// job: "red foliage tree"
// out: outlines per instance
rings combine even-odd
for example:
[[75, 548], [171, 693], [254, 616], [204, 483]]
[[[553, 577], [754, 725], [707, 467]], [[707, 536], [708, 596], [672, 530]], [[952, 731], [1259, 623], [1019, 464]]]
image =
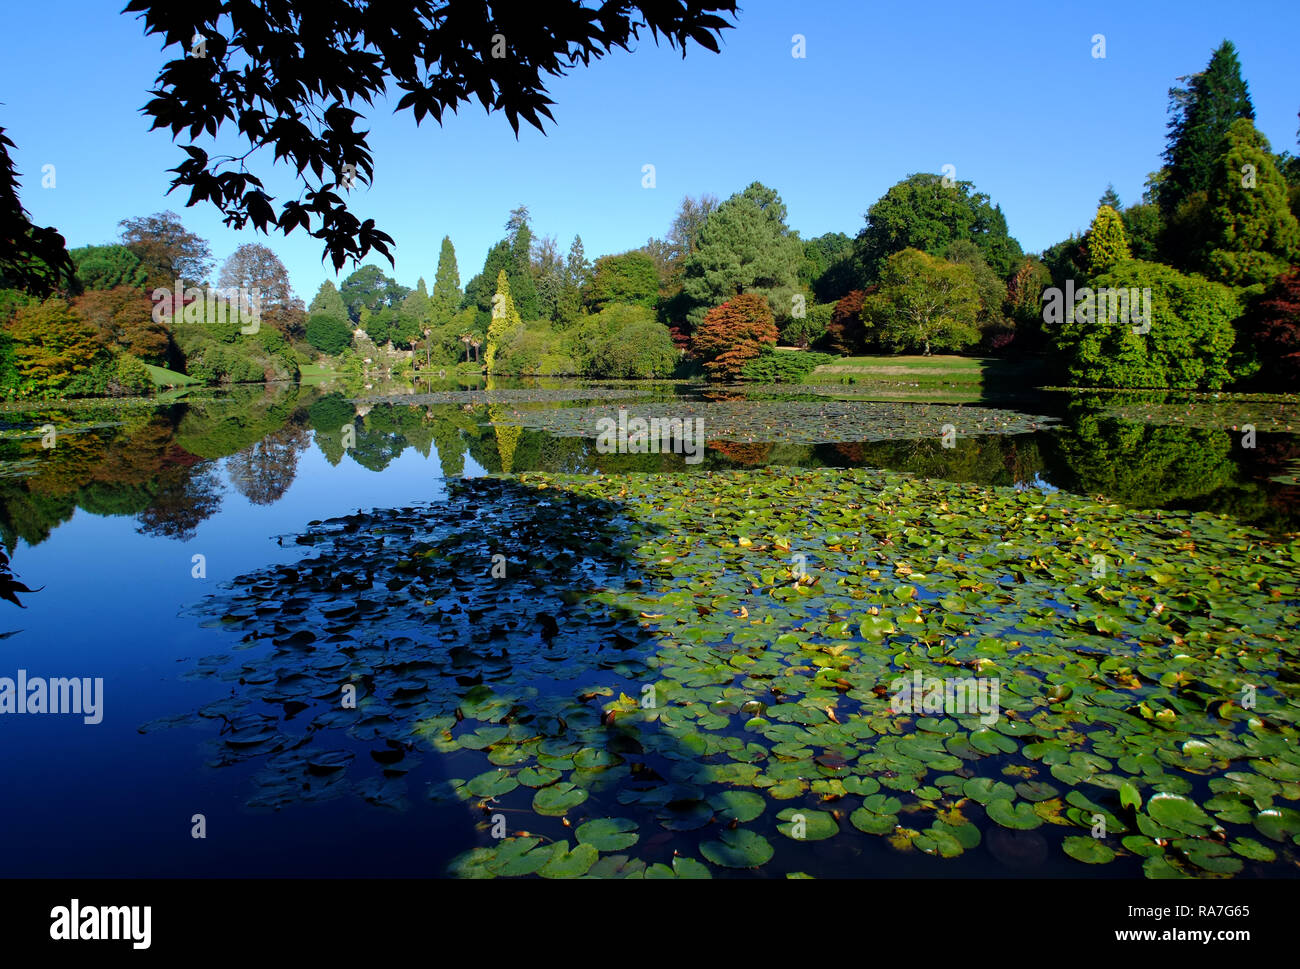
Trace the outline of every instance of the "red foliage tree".
[[1262, 365], [1255, 382], [1261, 388], [1292, 392], [1300, 390], [1300, 267], [1292, 267], [1289, 271], [1279, 276], [1264, 294], [1251, 307], [1241, 324], [1241, 335], [1247, 347], [1255, 351]]
[[778, 333], [774, 318], [766, 297], [754, 294], [743, 294], [734, 297], [708, 312], [692, 337], [692, 350], [703, 362], [711, 377], [718, 379], [735, 379], [748, 361], [758, 356], [763, 344], [776, 345]]
[[854, 355], [864, 353], [867, 348], [867, 329], [861, 318], [861, 312], [865, 298], [878, 288], [874, 285], [864, 290], [853, 290], [837, 302], [821, 343], [830, 351], [842, 355]]
[[168, 327], [153, 320], [153, 304], [143, 291], [129, 286], [118, 286], [108, 290], [92, 290], [75, 299], [74, 306], [81, 315], [98, 328], [100, 339], [105, 345], [122, 349], [148, 362], [161, 363], [165, 360], [170, 341]]

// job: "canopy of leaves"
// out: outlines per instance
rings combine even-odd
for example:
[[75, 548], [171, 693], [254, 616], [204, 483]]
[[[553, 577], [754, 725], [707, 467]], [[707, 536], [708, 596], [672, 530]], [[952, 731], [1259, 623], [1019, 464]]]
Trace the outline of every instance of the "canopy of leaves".
[[377, 265], [364, 265], [355, 270], [344, 280], [340, 292], [350, 319], [360, 322], [362, 306], [374, 314], [385, 307], [397, 307], [411, 291], [384, 274]]
[[306, 339], [311, 346], [327, 355], [337, 355], [350, 346], [352, 342], [352, 329], [345, 317], [337, 316], [323, 311], [312, 314], [309, 318], [306, 329]]
[[38, 227], [31, 223], [28, 213], [18, 198], [18, 175], [8, 151], [15, 146], [0, 126], [0, 287], [18, 288], [38, 296], [44, 296], [67, 283], [74, 273], [74, 265], [67, 251], [64, 237], [52, 227]]
[[313, 315], [321, 313], [346, 320], [348, 316], [347, 308], [341, 295], [331, 280], [324, 280], [308, 308], [309, 314]]
[[128, 285], [120, 285], [110, 289], [91, 289], [73, 301], [73, 306], [80, 315], [98, 329], [100, 341], [106, 346], [126, 351], [142, 360], [161, 365], [165, 363], [170, 341], [170, 334], [166, 325], [153, 319], [153, 304], [142, 290]]
[[7, 331], [13, 342], [13, 364], [24, 379], [41, 392], [58, 391], [68, 386], [77, 376], [108, 356], [101, 342], [96, 328], [63, 299], [51, 298], [39, 304], [19, 309], [7, 325]]
[[493, 371], [496, 355], [503, 344], [510, 343], [523, 327], [523, 322], [514, 304], [507, 272], [503, 269], [498, 271], [497, 282], [497, 289], [493, 299], [492, 318], [487, 331], [487, 338], [484, 358], [489, 374]]
[[1168, 266], [1128, 259], [1093, 281], [1094, 288], [1151, 291], [1151, 315], [1148, 333], [1133, 332], [1146, 328], [1137, 324], [1132, 305], [1128, 314], [1112, 312], [1098, 300], [1083, 299], [1077, 312], [1067, 307], [1056, 339], [1070, 382], [1081, 387], [1220, 389], [1232, 379], [1229, 362], [1235, 336], [1232, 322], [1242, 311], [1238, 299], [1229, 287], [1192, 275], [1185, 275]]
[[76, 278], [84, 290], [108, 290], [120, 285], [142, 288], [147, 284], [147, 274], [143, 268], [139, 258], [123, 245], [105, 245], [81, 247], [71, 251], [70, 256], [76, 268]]
[[[543, 117], [552, 120], [545, 82], [616, 48], [628, 50], [643, 28], [685, 53], [689, 40], [716, 52], [721, 31], [732, 25], [717, 13], [735, 14], [735, 2], [643, 4], [616, 0], [592, 7], [575, 0], [497, 9], [485, 3], [452, 5], [430, 0], [388, 5], [358, 4], [350, 0], [316, 0], [309, 4], [272, 0], [257, 4], [182, 5], [169, 0], [131, 0], [125, 11], [139, 13], [147, 35], [158, 35], [177, 55], [162, 66], [145, 113], [175, 137], [188, 133], [184, 159], [174, 169], [173, 188], [189, 188], [189, 203], [211, 201], [233, 227], [304, 229], [321, 241], [336, 270], [374, 249], [389, 257], [390, 236], [352, 214], [337, 190], [373, 180], [374, 168], [366, 131], [354, 127], [364, 117], [353, 108], [400, 91], [395, 108], [441, 124], [447, 112], [476, 100], [490, 113], [501, 110], [517, 134], [521, 118], [541, 130]], [[303, 198], [285, 201], [277, 214], [256, 167], [259, 149], [268, 172], [273, 159], [287, 160], [304, 186]], [[212, 157], [193, 141], [203, 132], [215, 139], [219, 123], [232, 121], [248, 151]]]
[[798, 287], [798, 273], [805, 257], [800, 239], [786, 227], [786, 207], [774, 190], [755, 181], [742, 192], [730, 197], [711, 213], [699, 231], [696, 250], [686, 261], [683, 278], [683, 293], [693, 306], [687, 317], [693, 325], [698, 325], [710, 308], [736, 295], [757, 293], [769, 298], [769, 310], [789, 313], [790, 297]]
[[991, 204], [987, 194], [972, 191], [974, 184], [924, 173], [911, 175], [895, 185], [868, 210], [865, 226], [855, 241], [855, 256], [867, 280], [875, 281], [883, 271], [884, 260], [905, 248], [919, 249], [932, 255], [940, 255], [951, 242], [961, 239], [973, 241], [997, 274], [1004, 279], [1018, 266], [1023, 256], [1019, 243], [1008, 235], [1006, 221], [999, 207]]
[[640, 249], [624, 253], [602, 257], [596, 260], [590, 299], [594, 309], [599, 310], [612, 303], [618, 303], [655, 308], [659, 293], [659, 278], [654, 261], [650, 255]]
[[166, 211], [143, 217], [125, 219], [120, 222], [122, 243], [139, 259], [148, 281], [148, 288], [171, 288], [180, 280], [186, 287], [205, 283], [214, 264], [208, 242], [185, 228], [176, 212]]
[[900, 351], [919, 350], [928, 355], [933, 350], [959, 350], [976, 342], [980, 337], [975, 325], [981, 308], [980, 295], [974, 272], [969, 266], [948, 262], [916, 249], [909, 248], [888, 257], [880, 274], [879, 288], [865, 299], [861, 315], [873, 337], [886, 346]]
[[710, 376], [716, 379], [735, 379], [748, 361], [758, 356], [763, 344], [775, 345], [778, 334], [774, 318], [766, 297], [758, 294], [740, 294], [709, 311], [693, 335], [692, 352], [701, 359]]
[[1244, 351], [1258, 357], [1260, 367], [1255, 383], [1262, 389], [1294, 393], [1300, 385], [1300, 266], [1294, 268], [1277, 278], [1261, 298], [1256, 300], [1240, 323], [1240, 333]]

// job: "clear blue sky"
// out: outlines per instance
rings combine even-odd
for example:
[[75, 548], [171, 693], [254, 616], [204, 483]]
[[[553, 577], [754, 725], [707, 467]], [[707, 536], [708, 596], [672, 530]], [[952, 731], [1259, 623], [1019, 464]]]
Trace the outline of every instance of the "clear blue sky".
[[[1137, 200], [1163, 149], [1168, 89], [1178, 76], [1200, 70], [1225, 37], [1237, 44], [1261, 129], [1278, 150], [1296, 150], [1300, 8], [1293, 0], [1237, 5], [1199, 2], [905, 3], [870, 0], [763, 1], [745, 5], [719, 56], [695, 47], [686, 58], [645, 38], [632, 54], [617, 52], [550, 85], [557, 122], [546, 136], [528, 129], [516, 140], [505, 119], [471, 104], [441, 128], [379, 104], [369, 117], [377, 174], [374, 187], [351, 194], [354, 213], [372, 218], [396, 239], [397, 279], [411, 286], [421, 274], [432, 284], [441, 237], [448, 233], [456, 246], [462, 285], [477, 271], [514, 205], [529, 204], [536, 233], [557, 236], [562, 252], [579, 231], [589, 257], [633, 248], [664, 234], [682, 196], [711, 192], [723, 198], [757, 179], [781, 192], [791, 223], [806, 239], [831, 230], [855, 235], [869, 206], [901, 177], [950, 165], [1003, 207], [1011, 231], [1028, 251], [1037, 251], [1087, 224], [1108, 181], [1126, 203]], [[226, 228], [211, 207], [184, 208], [184, 193], [164, 194], [182, 152], [138, 113], [166, 56], [119, 4], [50, 0], [28, 4], [6, 0], [0, 25], [0, 123], [16, 143], [23, 201], [38, 223], [56, 225], [72, 246], [113, 241], [121, 219], [171, 208], [224, 259], [239, 243], [267, 238]], [[268, 240], [289, 268], [296, 292], [308, 301], [332, 269], [322, 264], [320, 244], [300, 232]], [[276, 177], [267, 186], [280, 200], [298, 194], [288, 179]], [[56, 188], [40, 188], [41, 165], [56, 165]], [[790, 56], [795, 33], [806, 36], [806, 59]], [[644, 164], [656, 165], [657, 187], [641, 187]], [[1090, 54], [1095, 33], [1106, 35], [1106, 59]]]

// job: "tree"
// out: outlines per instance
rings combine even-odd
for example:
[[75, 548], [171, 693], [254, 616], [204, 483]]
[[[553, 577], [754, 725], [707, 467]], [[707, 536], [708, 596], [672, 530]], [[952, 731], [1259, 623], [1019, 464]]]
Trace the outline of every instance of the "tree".
[[593, 309], [597, 311], [612, 303], [644, 306], [653, 309], [658, 301], [659, 279], [654, 261], [650, 255], [639, 249], [617, 255], [604, 256], [596, 260], [590, 298]]
[[347, 308], [342, 297], [332, 281], [326, 280], [321, 285], [308, 308], [309, 315], [324, 314], [343, 320], [348, 320], [348, 313]]
[[980, 306], [977, 316], [977, 327], [984, 332], [1003, 326], [1005, 322], [1003, 306], [1007, 296], [1007, 286], [986, 262], [978, 246], [968, 240], [957, 240], [946, 248], [944, 255], [949, 262], [966, 266], [971, 269], [979, 296]]
[[456, 313], [461, 303], [462, 296], [454, 246], [448, 236], [443, 236], [431, 299], [430, 316], [433, 323], [440, 326], [447, 324]]
[[485, 259], [482, 271], [470, 280], [465, 289], [463, 306], [475, 306], [477, 313], [476, 318], [479, 329], [485, 331], [492, 317], [493, 299], [497, 291], [495, 282], [500, 271], [506, 271], [508, 276], [515, 272], [515, 266], [510, 239], [502, 239], [490, 249]]
[[1152, 203], [1144, 202], [1127, 207], [1121, 213], [1125, 236], [1128, 243], [1132, 258], [1148, 261], [1158, 261], [1164, 222], [1159, 205]]
[[1107, 271], [1118, 262], [1130, 258], [1129, 250], [1124, 231], [1122, 219], [1114, 208], [1108, 205], [1100, 205], [1085, 239], [1086, 267], [1090, 277]]
[[865, 226], [855, 241], [855, 257], [866, 280], [876, 281], [888, 256], [911, 247], [938, 257], [952, 241], [967, 239], [975, 243], [998, 276], [1005, 279], [1020, 264], [1023, 254], [1018, 242], [1008, 234], [1005, 218], [998, 206], [991, 205], [987, 194], [972, 192], [973, 184], [922, 173], [912, 175], [893, 186], [868, 211]]
[[327, 355], [336, 355], [351, 346], [353, 333], [352, 329], [346, 318], [323, 311], [311, 314], [306, 329], [306, 340], [311, 346]]
[[142, 360], [159, 365], [165, 364], [171, 341], [169, 330], [164, 324], [153, 320], [153, 303], [142, 290], [129, 285], [120, 285], [110, 289], [91, 289], [73, 301], [73, 307], [78, 314], [97, 328], [101, 342], [107, 347], [123, 350]]
[[862, 315], [864, 321], [883, 344], [899, 350], [920, 349], [927, 356], [934, 349], [960, 349], [979, 340], [976, 322], [980, 307], [980, 297], [974, 274], [970, 267], [947, 262], [910, 247], [890, 256], [881, 271], [879, 289], [864, 300]]
[[9, 149], [15, 147], [0, 126], [0, 288], [18, 288], [41, 298], [68, 283], [74, 275], [74, 265], [67, 251], [64, 237], [52, 227], [38, 227], [32, 223], [18, 196], [18, 174], [9, 155]]
[[561, 291], [558, 307], [560, 321], [567, 324], [576, 320], [581, 312], [584, 292], [591, 283], [591, 265], [586, 258], [583, 244], [580, 236], [575, 234], [566, 260], [563, 285]]
[[256, 243], [247, 243], [239, 246], [223, 264], [218, 283], [220, 288], [238, 290], [260, 299], [261, 321], [285, 333], [297, 331], [301, 327], [305, 313], [300, 300], [294, 296], [287, 270], [278, 257], [267, 246]]
[[550, 320], [557, 320], [559, 313], [560, 301], [564, 286], [565, 276], [565, 264], [559, 254], [556, 239], [551, 235], [534, 240], [532, 261], [537, 290], [538, 305], [541, 317]]
[[86, 320], [64, 300], [51, 297], [40, 304], [19, 309], [7, 325], [7, 333], [13, 341], [13, 355], [14, 365], [23, 378], [40, 390], [52, 392], [62, 389], [78, 375], [89, 370], [107, 356], [94, 325]]
[[528, 321], [538, 319], [540, 314], [531, 260], [533, 239], [527, 206], [522, 205], [512, 211], [506, 227], [510, 237], [510, 267], [508, 271], [513, 299], [522, 319]]
[[835, 302], [854, 288], [857, 276], [857, 269], [853, 257], [853, 240], [846, 234], [839, 232], [831, 232], [804, 243], [805, 258], [798, 277], [802, 285], [812, 290], [819, 302]]
[[1158, 196], [1163, 211], [1169, 215], [1192, 193], [1208, 190], [1216, 172], [1218, 159], [1222, 153], [1222, 143], [1232, 123], [1239, 119], [1254, 120], [1254, 112], [1246, 82], [1241, 78], [1241, 69], [1234, 45], [1226, 39], [1214, 53], [1205, 71], [1179, 80], [1188, 82], [1186, 87], [1171, 87], [1167, 145], [1164, 155], [1167, 171], [1159, 185]]
[[1118, 212], [1122, 209], [1121, 201], [1112, 184], [1108, 183], [1106, 189], [1103, 193], [1098, 202], [1098, 208], [1107, 206]]
[[[178, 46], [177, 56], [163, 65], [145, 112], [157, 127], [190, 134], [171, 186], [190, 190], [191, 200], [212, 202], [237, 230], [250, 221], [259, 230], [304, 228], [320, 240], [337, 270], [350, 258], [358, 262], [373, 248], [387, 256], [392, 237], [350, 213], [336, 190], [374, 179], [368, 133], [353, 126], [365, 117], [355, 110], [387, 95], [390, 83], [402, 92], [395, 109], [412, 111], [418, 125], [427, 115], [440, 125], [447, 112], [476, 99], [489, 112], [502, 111], [517, 135], [521, 119], [544, 131], [542, 118], [553, 120], [543, 76], [555, 77], [618, 48], [628, 50], [643, 28], [685, 53], [690, 40], [716, 53], [722, 29], [732, 26], [716, 12], [735, 14], [735, 2], [654, 4], [612, 0], [595, 11], [580, 0], [566, 0], [504, 12], [485, 3], [451, 11], [439, 0], [415, 0], [405, 5], [359, 6], [352, 0], [316, 0], [308, 6], [285, 0], [208, 7], [177, 4], [174, 0], [131, 0], [125, 11], [140, 13], [147, 35], [161, 34], [165, 47]], [[297, 174], [305, 193], [284, 203], [277, 215], [251, 156], [270, 148], [267, 166], [283, 158]], [[215, 139], [219, 121], [229, 119], [247, 149], [211, 156], [193, 141], [201, 131]], [[195, 35], [204, 43], [204, 57], [190, 57]]]
[[350, 318], [356, 322], [361, 322], [361, 311], [363, 307], [372, 315], [384, 308], [397, 307], [410, 291], [384, 274], [379, 267], [372, 264], [360, 267], [351, 273], [343, 282], [340, 292]]
[[856, 355], [866, 352], [868, 334], [861, 316], [864, 301], [869, 294], [879, 288], [874, 285], [867, 290], [853, 290], [836, 302], [830, 316], [822, 342], [825, 349], [840, 355]]
[[1249, 120], [1241, 119], [1230, 126], [1207, 198], [1207, 239], [1204, 263], [1211, 278], [1237, 286], [1266, 285], [1300, 259], [1300, 225], [1288, 207], [1287, 185], [1275, 165], [1269, 144]]
[[107, 290], [122, 285], [143, 289], [147, 282], [147, 275], [138, 257], [123, 245], [83, 246], [69, 253], [76, 268], [76, 278], [84, 290]]
[[736, 379], [746, 362], [759, 356], [763, 345], [775, 345], [778, 333], [772, 311], [765, 296], [755, 293], [736, 295], [722, 304], [708, 311], [692, 337], [692, 350], [703, 362], [704, 367], [714, 379]]
[[1255, 300], [1238, 325], [1243, 349], [1259, 358], [1260, 368], [1254, 382], [1260, 389], [1293, 393], [1300, 389], [1300, 267], [1294, 267], [1277, 278], [1263, 295]]
[[172, 288], [179, 279], [184, 287], [204, 285], [214, 264], [208, 243], [197, 235], [186, 230], [176, 212], [166, 211], [145, 217], [126, 219], [120, 222], [122, 242], [139, 260], [145, 272], [149, 289]]
[[1128, 259], [1092, 281], [1094, 287], [1139, 294], [1150, 290], [1151, 317], [1138, 322], [1136, 308], [1130, 304], [1127, 313], [1114, 311], [1113, 304], [1103, 307], [1096, 298], [1082, 300], [1078, 308], [1066, 307], [1056, 335], [1057, 350], [1071, 382], [1079, 387], [1220, 389], [1232, 378], [1229, 363], [1234, 341], [1233, 320], [1240, 315], [1240, 304], [1230, 288], [1195, 275], [1185, 275], [1168, 266]]
[[493, 301], [492, 319], [487, 332], [487, 344], [484, 358], [488, 373], [493, 373], [496, 357], [501, 348], [509, 343], [523, 328], [523, 322], [514, 304], [507, 272], [503, 269], [498, 271], [497, 288]]
[[420, 276], [415, 290], [408, 294], [402, 302], [401, 311], [415, 321], [421, 329], [430, 321], [432, 305], [424, 278]]
[[758, 293], [768, 299], [770, 310], [789, 315], [792, 296], [798, 287], [798, 271], [804, 257], [802, 242], [786, 226], [786, 207], [774, 190], [755, 181], [743, 191], [732, 196], [711, 213], [699, 231], [695, 250], [686, 260], [683, 278], [683, 294], [693, 304], [687, 319], [697, 326], [709, 309], [736, 295]]

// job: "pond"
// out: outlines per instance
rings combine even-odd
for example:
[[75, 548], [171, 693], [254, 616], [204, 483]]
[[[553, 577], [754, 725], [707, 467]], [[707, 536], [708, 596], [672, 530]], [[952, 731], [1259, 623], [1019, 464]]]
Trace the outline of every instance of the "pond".
[[[23, 608], [0, 603], [0, 746], [6, 797], [4, 876], [917, 877], [989, 876], [1290, 877], [1300, 856], [1300, 655], [1300, 406], [1281, 399], [1027, 392], [964, 397], [887, 386], [758, 387], [545, 381], [460, 385], [447, 381], [415, 387], [265, 386], [147, 400], [8, 407], [0, 416], [0, 523]], [[57, 677], [101, 684], [95, 717], [53, 711]]]

